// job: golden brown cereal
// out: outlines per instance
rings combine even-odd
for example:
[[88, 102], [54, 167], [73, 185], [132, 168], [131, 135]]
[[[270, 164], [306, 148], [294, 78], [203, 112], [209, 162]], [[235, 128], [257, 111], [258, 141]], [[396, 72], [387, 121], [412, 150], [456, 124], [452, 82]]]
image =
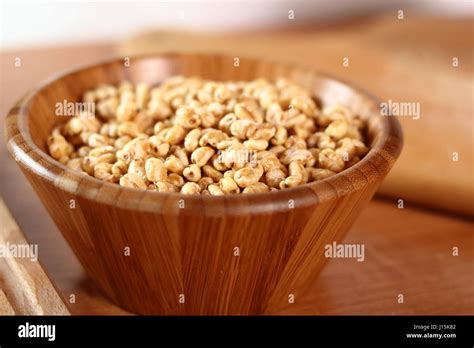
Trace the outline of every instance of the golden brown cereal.
[[271, 140], [271, 143], [274, 145], [284, 145], [287, 140], [288, 136], [288, 132], [286, 128], [282, 126], [278, 126], [276, 129], [275, 135], [274, 136]]
[[182, 187], [180, 192], [184, 194], [199, 194], [201, 190], [201, 188], [197, 183], [193, 182], [186, 182]]
[[313, 181], [321, 180], [336, 174], [336, 172], [327, 169], [315, 168], [309, 168], [311, 169], [310, 174], [310, 179]]
[[219, 121], [219, 125], [218, 128], [223, 131], [230, 135], [231, 133], [230, 128], [233, 123], [237, 120], [237, 118], [234, 113], [230, 113], [226, 115]]
[[321, 150], [317, 148], [309, 148], [308, 150], [312, 155], [312, 159], [311, 159], [308, 161], [306, 163], [307, 168], [311, 168], [315, 166], [319, 158], [319, 154]]
[[96, 98], [100, 100], [103, 99], [110, 97], [115, 97], [117, 94], [117, 90], [115, 86], [105, 84], [100, 86], [95, 90], [95, 94]]
[[185, 183], [183, 178], [181, 175], [174, 173], [172, 173], [168, 175], [167, 182], [173, 185], [178, 188], [181, 188]]
[[172, 145], [175, 145], [179, 143], [184, 140], [186, 133], [185, 129], [180, 125], [176, 124], [171, 127], [165, 131], [163, 140], [167, 142]]
[[165, 142], [163, 142], [156, 136], [151, 136], [149, 139], [150, 150], [151, 154], [157, 157], [162, 157], [166, 156], [170, 149], [170, 144]]
[[133, 139], [126, 144], [121, 150], [117, 151], [117, 157], [127, 163], [130, 163], [131, 160], [140, 158], [142, 159], [146, 158], [150, 149], [150, 145], [149, 140], [147, 136], [140, 136]]
[[223, 177], [225, 178], [220, 179], [219, 184], [220, 187], [223, 192], [227, 194], [235, 194], [240, 192], [239, 186], [237, 184], [232, 178], [228, 177]]
[[206, 129], [201, 133], [201, 137], [199, 139], [199, 146], [204, 146], [209, 145], [215, 147], [217, 146], [217, 144], [223, 141], [228, 139], [228, 135], [220, 130], [209, 129]]
[[94, 174], [94, 168], [97, 163], [97, 158], [95, 157], [85, 156], [82, 162], [82, 169], [88, 174], [93, 176]]
[[254, 184], [246, 187], [246, 188], [243, 189], [242, 193], [255, 193], [266, 192], [270, 190], [268, 186], [264, 183], [262, 182], [258, 182]]
[[244, 103], [237, 103], [234, 107], [234, 113], [237, 117], [237, 118], [242, 120], [244, 119], [259, 122], [257, 123], [261, 123], [263, 120], [263, 113], [260, 112], [256, 106], [251, 104], [248, 102]]
[[305, 140], [308, 138], [315, 132], [316, 128], [315, 124], [313, 119], [309, 118], [305, 118], [307, 119], [303, 122], [296, 125], [295, 124], [294, 131], [296, 136], [303, 140]]
[[316, 108], [316, 106], [313, 100], [308, 96], [296, 96], [298, 97], [294, 97], [290, 100], [290, 104], [295, 108], [299, 110], [308, 116], [312, 117], [315, 116]]
[[285, 152], [287, 148], [285, 146], [281, 145], [277, 145], [269, 148], [268, 151], [272, 153], [276, 156], [278, 156], [284, 152]]
[[215, 151], [210, 147], [205, 146], [207, 147], [201, 147], [196, 149], [191, 155], [191, 161], [196, 164], [200, 167], [203, 167], [211, 158], [214, 155]]
[[155, 184], [157, 192], [177, 192], [179, 191], [178, 187], [168, 182], [156, 182]]
[[93, 148], [98, 147], [102, 147], [111, 144], [111, 139], [108, 138], [108, 137], [95, 133], [93, 134], [91, 134], [88, 139], [88, 145]]
[[253, 121], [252, 120], [244, 119], [237, 119], [231, 123], [229, 130], [232, 135], [240, 139], [245, 139], [247, 135], [247, 131], [248, 131], [251, 125], [253, 125]]
[[227, 165], [223, 162], [222, 157], [222, 152], [219, 153], [214, 155], [213, 156], [211, 160], [212, 160], [212, 165], [218, 170], [223, 172], [224, 171], [228, 169]]
[[200, 180], [199, 178], [198, 185], [201, 187], [202, 191], [206, 190], [208, 186], [214, 182], [212, 178], [208, 177], [202, 177]]
[[293, 187], [300, 185], [304, 181], [305, 169], [301, 162], [299, 161], [294, 161], [289, 164], [289, 172], [290, 176], [289, 176], [284, 180], [280, 182], [280, 188]]
[[195, 164], [191, 164], [183, 170], [183, 175], [188, 181], [192, 182], [196, 182], [200, 181], [201, 177], [201, 170], [199, 166]]
[[83, 101], [87, 103], [93, 103], [97, 100], [96, 93], [94, 90], [91, 90], [86, 92], [85, 93], [83, 96]]
[[188, 129], [192, 129], [198, 127], [201, 123], [201, 119], [197, 113], [191, 108], [187, 106], [182, 106], [176, 111], [176, 115], [175, 122], [179, 125], [183, 127]]
[[83, 110], [65, 123], [54, 127], [47, 141], [47, 148], [51, 156], [71, 169], [82, 172], [102, 180], [128, 187], [164, 192], [179, 192], [185, 194], [217, 195], [266, 192], [289, 188], [329, 177], [358, 163], [369, 150], [365, 142], [366, 120], [342, 105], [324, 105], [322, 112], [309, 91], [287, 79], [278, 79], [273, 83], [264, 79], [230, 82], [207, 81], [196, 77], [175, 76], [164, 81], [158, 86], [151, 86], [145, 83], [133, 84], [125, 80], [117, 86], [103, 85], [84, 93], [83, 102], [96, 103], [97, 114], [93, 115]]
[[331, 149], [335, 149], [336, 145], [334, 141], [335, 140], [332, 140], [330, 136], [324, 133], [320, 132], [317, 133], [316, 132], [313, 136], [312, 135], [308, 141], [308, 145], [311, 147], [319, 147], [320, 149], [324, 149], [328, 148]]
[[294, 148], [290, 148], [286, 150], [279, 156], [280, 160], [284, 165], [288, 165], [292, 162], [297, 161], [299, 161], [306, 164], [307, 163], [312, 160], [313, 160], [313, 156], [311, 152], [309, 150], [303, 149]]
[[192, 152], [197, 148], [199, 139], [201, 132], [202, 131], [198, 128], [191, 130], [186, 136], [184, 140], [184, 145], [185, 149], [189, 152]]
[[94, 176], [99, 179], [110, 182], [113, 181], [114, 177], [111, 172], [111, 169], [113, 165], [109, 163], [99, 163], [95, 165], [94, 170]]
[[214, 166], [208, 165], [206, 165], [202, 167], [202, 171], [204, 175], [213, 179], [214, 182], [218, 182], [223, 176], [223, 174], [218, 170], [213, 167]]
[[263, 165], [259, 163], [255, 164], [256, 163], [251, 163], [246, 166], [249, 167], [253, 168], [259, 180], [263, 175], [265, 172]]
[[67, 166], [72, 169], [78, 171], [82, 171], [82, 166], [83, 158], [75, 158], [73, 159], [72, 159], [67, 162]]
[[118, 127], [117, 132], [118, 136], [129, 136], [133, 138], [138, 136], [140, 133], [137, 124], [131, 121], [127, 121], [123, 123], [121, 123]]
[[182, 174], [183, 170], [184, 170], [185, 166], [179, 158], [174, 155], [170, 155], [165, 161], [165, 166], [168, 171], [178, 174]]
[[[274, 168], [279, 168], [280, 164], [280, 162], [278, 158], [273, 153], [268, 151], [268, 155], [266, 155], [259, 160], [259, 162], [262, 166], [265, 172], [267, 172]], [[257, 155], [257, 159], [258, 161], [258, 157]]]
[[146, 180], [146, 174], [145, 165], [145, 161], [142, 159], [133, 159], [129, 165], [127, 173], [128, 172], [129, 174], [133, 173], [139, 176], [145, 180]]
[[147, 189], [147, 185], [144, 179], [140, 176], [134, 173], [128, 173], [126, 174], [120, 178], [120, 185], [133, 188], [146, 189]]
[[84, 125], [80, 117], [72, 117], [66, 124], [64, 129], [64, 133], [68, 136], [72, 136], [78, 134], [79, 134], [83, 131], [84, 127]]
[[81, 157], [86, 157], [91, 150], [91, 148], [87, 146], [81, 146], [77, 151], [78, 155]]
[[283, 115], [283, 111], [281, 106], [279, 103], [275, 102], [275, 103], [270, 104], [266, 112], [266, 121], [277, 126], [278, 126], [282, 123]]
[[226, 170], [228, 171], [224, 172], [224, 177], [227, 177], [234, 178], [235, 170]]
[[213, 113], [208, 112], [200, 115], [201, 119], [201, 126], [205, 128], [207, 128], [214, 127], [216, 124], [218, 120], [216, 117]]
[[185, 151], [181, 147], [173, 146], [171, 149], [171, 153], [177, 157], [184, 165], [184, 166], [188, 166], [189, 165], [189, 161], [188, 156]]
[[301, 124], [306, 121], [307, 117], [305, 114], [295, 112], [295, 110], [284, 111], [281, 123], [287, 128], [292, 128], [296, 126], [297, 125]]
[[68, 156], [72, 153], [74, 149], [72, 145], [66, 141], [66, 140], [63, 136], [59, 135], [52, 135], [48, 140], [48, 148], [50, 153], [53, 158], [58, 159], [59, 159], [65, 156], [67, 157]]
[[117, 138], [114, 142], [114, 147], [118, 150], [122, 149], [128, 142], [132, 140], [132, 138], [128, 136], [123, 136], [119, 138]]
[[207, 189], [211, 195], [224, 195], [224, 192], [220, 189], [218, 185], [214, 184], [210, 184]]
[[113, 121], [111, 121], [108, 123], [103, 124], [100, 128], [100, 134], [106, 136], [110, 138], [117, 138], [118, 134], [118, 129], [119, 127], [117, 123]]
[[338, 140], [343, 138], [346, 134], [348, 130], [348, 126], [349, 126], [346, 120], [338, 120], [331, 122], [325, 130], [325, 133], [330, 136], [334, 139]]
[[136, 99], [137, 107], [142, 110], [144, 109], [147, 104], [149, 98], [150, 88], [147, 84], [143, 83], [141, 83], [137, 85], [136, 90]]
[[245, 167], [245, 168], [240, 169], [235, 172], [234, 177], [235, 182], [241, 187], [244, 188], [248, 186], [252, 185], [258, 182], [260, 178], [258, 174], [255, 169], [249, 167]]
[[282, 169], [278, 167], [279, 168], [273, 168], [268, 171], [265, 176], [267, 184], [271, 187], [278, 188], [280, 188], [280, 182], [282, 182], [286, 177], [285, 173]]
[[225, 85], [221, 85], [217, 87], [214, 92], [214, 99], [219, 103], [223, 103], [232, 97], [232, 94], [230, 90]]
[[319, 153], [319, 157], [318, 162], [321, 167], [321, 168], [328, 169], [335, 172], [339, 172], [343, 170], [345, 166], [345, 164], [343, 158], [337, 154], [334, 150], [330, 149], [324, 149]]
[[[148, 109], [149, 115], [155, 119], [162, 120], [163, 120], [171, 116], [173, 112], [170, 106], [166, 102], [159, 98], [153, 98], [152, 96], [152, 100], [148, 103]], [[155, 133], [157, 133], [156, 130]]]
[[105, 153], [101, 155], [100, 154], [97, 158], [96, 156], [96, 163], [114, 163], [117, 159], [115, 153]]
[[121, 102], [121, 104], [117, 107], [116, 116], [117, 120], [120, 122], [125, 122], [130, 120], [136, 115], [137, 111], [135, 102], [129, 101], [131, 102]]
[[347, 120], [352, 118], [353, 116], [349, 110], [347, 108], [340, 105], [333, 105], [324, 108], [320, 116], [317, 121], [320, 126], [327, 126], [332, 122], [338, 120]]
[[264, 140], [268, 141], [274, 136], [276, 132], [276, 128], [273, 125], [260, 123], [258, 124], [252, 124], [248, 127], [247, 132], [246, 134], [247, 138], [257, 140]]
[[244, 141], [243, 146], [250, 150], [261, 151], [265, 150], [268, 146], [268, 141], [266, 140], [261, 140], [249, 139], [251, 140]]
[[104, 154], [111, 153], [115, 154], [115, 148], [112, 146], [101, 146], [103, 147], [98, 147], [91, 149], [88, 153], [88, 155], [94, 157], [98, 157]]
[[125, 174], [128, 170], [128, 166], [125, 162], [119, 161], [118, 161], [114, 163], [111, 169], [111, 173], [114, 175], [119, 177]]
[[117, 110], [119, 103], [118, 99], [115, 97], [111, 97], [104, 100], [99, 101], [97, 104], [97, 110], [102, 117], [110, 119], [114, 118], [117, 111]]
[[146, 177], [148, 180], [152, 182], [165, 181], [167, 180], [167, 169], [165, 166], [165, 164], [161, 159], [157, 158], [148, 158], [145, 163], [145, 167]]

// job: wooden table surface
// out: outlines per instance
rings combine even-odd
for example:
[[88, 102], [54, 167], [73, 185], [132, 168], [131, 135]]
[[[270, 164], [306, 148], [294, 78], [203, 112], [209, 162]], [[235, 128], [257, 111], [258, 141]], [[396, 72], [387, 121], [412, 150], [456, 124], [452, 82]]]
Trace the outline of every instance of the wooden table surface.
[[[309, 289], [296, 294], [295, 303], [271, 314], [474, 314], [474, 283], [473, 220], [465, 216], [430, 210], [414, 204], [408, 200], [402, 210], [397, 207], [396, 195], [392, 198], [376, 198], [368, 205], [346, 237], [344, 243], [363, 243], [365, 247], [365, 262], [358, 262], [354, 259], [332, 259]], [[2, 135], [0, 148], [1, 160], [0, 172], [1, 178], [0, 194], [29, 241], [39, 245], [39, 258], [44, 268], [68, 305], [71, 314], [127, 314], [101, 295], [87, 276], [29, 185], [12, 159], [8, 158]], [[94, 62], [112, 57], [117, 53], [115, 45], [102, 44], [55, 48], [40, 51], [34, 50], [1, 53], [1, 95], [0, 116], [4, 117], [8, 109], [27, 89], [53, 74], [68, 68]], [[15, 57], [22, 57], [22, 68], [14, 68]], [[458, 256], [453, 256], [453, 248], [459, 248]], [[403, 295], [403, 303], [399, 303], [399, 295]], [[76, 301], [70, 304], [71, 294]], [[409, 141], [405, 147], [414, 145]]]

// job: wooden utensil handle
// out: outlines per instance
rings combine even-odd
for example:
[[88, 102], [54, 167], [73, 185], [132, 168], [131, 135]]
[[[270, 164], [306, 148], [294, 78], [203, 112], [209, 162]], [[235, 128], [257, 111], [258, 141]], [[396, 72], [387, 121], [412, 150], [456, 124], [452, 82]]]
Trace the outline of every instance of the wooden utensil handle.
[[0, 315], [70, 315], [69, 311], [39, 263], [37, 259], [22, 257], [13, 257], [5, 252], [9, 247], [18, 248], [20, 245], [25, 251], [25, 246], [29, 244], [8, 210], [2, 199], [0, 197], [0, 220], [2, 223], [0, 230], [0, 246], [4, 251], [0, 256]]

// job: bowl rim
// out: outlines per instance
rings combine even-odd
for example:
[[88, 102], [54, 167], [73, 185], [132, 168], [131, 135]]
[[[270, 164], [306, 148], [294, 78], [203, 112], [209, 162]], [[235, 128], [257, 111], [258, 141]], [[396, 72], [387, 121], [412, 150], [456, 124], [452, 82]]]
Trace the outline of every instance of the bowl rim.
[[[390, 114], [384, 116], [370, 109], [370, 117], [380, 117], [380, 128], [377, 139], [364, 157], [353, 166], [325, 179], [282, 190], [260, 193], [216, 196], [206, 195], [186, 195], [179, 193], [160, 192], [124, 187], [114, 183], [104, 182], [96, 178], [74, 170], [56, 160], [37, 146], [30, 136], [27, 119], [32, 100], [47, 87], [57, 81], [72, 75], [95, 69], [104, 65], [111, 65], [123, 62], [124, 56], [70, 69], [55, 74], [27, 92], [7, 114], [5, 125], [5, 136], [8, 150], [22, 168], [34, 173], [70, 194], [106, 204], [134, 210], [155, 212], [159, 209], [182, 214], [189, 213], [193, 209], [180, 209], [175, 203], [184, 203], [192, 207], [201, 207], [200, 212], [209, 215], [220, 216], [225, 209], [225, 215], [268, 212], [268, 205], [272, 206], [272, 211], [289, 210], [289, 200], [293, 200], [293, 207], [306, 207], [327, 201], [333, 198], [339, 197], [369, 184], [376, 180], [382, 180], [400, 154], [403, 144], [403, 133], [398, 120]], [[312, 80], [322, 79], [344, 85], [356, 94], [365, 97], [375, 106], [379, 105], [378, 99], [364, 90], [340, 79], [318, 71], [314, 68], [299, 64], [244, 57], [239, 55], [240, 62], [263, 63], [293, 69], [303, 70], [312, 76]], [[160, 59], [172, 61], [176, 59], [201, 58], [233, 59], [232, 55], [224, 54], [178, 53], [153, 53], [126, 57], [132, 61], [154, 59]], [[367, 177], [366, 173], [373, 173]]]

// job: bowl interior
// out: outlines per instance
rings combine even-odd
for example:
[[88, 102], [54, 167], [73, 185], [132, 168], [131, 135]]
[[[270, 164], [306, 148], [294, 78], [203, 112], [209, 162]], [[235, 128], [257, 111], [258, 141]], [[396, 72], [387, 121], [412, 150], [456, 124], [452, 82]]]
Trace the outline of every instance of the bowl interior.
[[367, 121], [367, 140], [370, 150], [366, 156], [354, 166], [326, 179], [284, 190], [248, 195], [235, 195], [213, 196], [187, 195], [186, 202], [202, 214], [216, 216], [223, 214], [257, 214], [268, 209], [285, 211], [288, 206], [288, 200], [298, 197], [300, 207], [310, 206], [348, 193], [383, 178], [399, 155], [403, 141], [400, 127], [395, 117], [381, 117], [377, 101], [369, 95], [341, 82], [304, 67], [229, 56], [192, 54], [167, 54], [169, 55], [133, 57], [128, 61], [119, 59], [78, 70], [53, 79], [29, 93], [8, 116], [7, 133], [8, 147], [13, 156], [19, 159], [19, 164], [64, 190], [73, 194], [123, 208], [144, 210], [152, 212], [158, 209], [168, 210], [170, 214], [186, 214], [193, 209], [187, 209], [183, 212], [176, 208], [183, 195], [176, 193], [165, 193], [137, 190], [101, 181], [96, 178], [76, 172], [55, 160], [47, 154], [46, 141], [55, 125], [67, 121], [69, 117], [55, 115], [57, 103], [80, 101], [84, 92], [103, 84], [118, 84], [125, 79], [133, 83], [144, 82], [154, 85], [173, 75], [198, 76], [205, 79], [221, 80], [250, 80], [261, 77], [273, 80], [279, 77], [287, 77], [311, 91], [318, 103], [325, 105], [339, 104], [347, 107]]
[[46, 140], [50, 134], [53, 127], [59, 123], [68, 121], [68, 116], [57, 116], [55, 111], [58, 103], [79, 101], [86, 90], [94, 88], [102, 84], [117, 84], [126, 79], [133, 83], [144, 82], [154, 85], [173, 75], [179, 74], [189, 76], [197, 76], [207, 79], [224, 81], [229, 80], [250, 80], [261, 77], [269, 79], [274, 79], [280, 77], [289, 77], [311, 91], [316, 100], [323, 105], [340, 104], [348, 107], [363, 118], [370, 120], [367, 134], [369, 145], [373, 143], [380, 129], [380, 123], [377, 118], [370, 117], [373, 101], [357, 92], [352, 88], [340, 82], [314, 73], [306, 69], [280, 64], [261, 63], [248, 59], [238, 59], [230, 57], [191, 56], [169, 56], [136, 58], [130, 61], [130, 66], [126, 66], [124, 60], [119, 60], [80, 70], [62, 77], [44, 86], [32, 99], [29, 106], [28, 120], [26, 125], [31, 139], [39, 149], [46, 152]]

